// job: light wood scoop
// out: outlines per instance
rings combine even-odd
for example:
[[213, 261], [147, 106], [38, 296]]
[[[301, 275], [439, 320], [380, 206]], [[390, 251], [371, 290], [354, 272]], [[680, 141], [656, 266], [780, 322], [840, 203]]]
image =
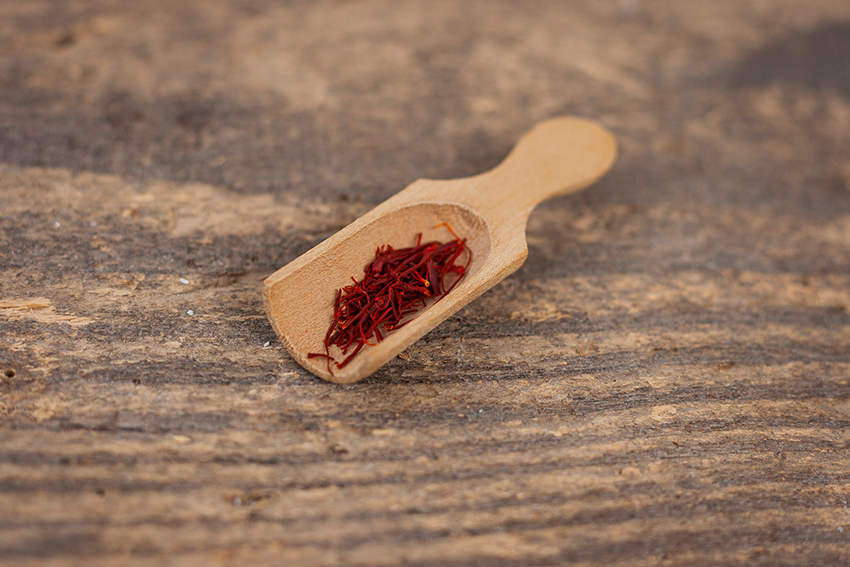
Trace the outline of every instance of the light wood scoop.
[[[494, 169], [472, 177], [453, 180], [418, 180], [356, 221], [269, 276], [264, 283], [265, 306], [273, 328], [289, 352], [304, 368], [330, 382], [348, 384], [365, 378], [454, 313], [520, 267], [527, 255], [525, 232], [528, 215], [542, 200], [583, 189], [605, 174], [616, 158], [616, 141], [611, 134], [595, 121], [574, 117], [562, 117], [541, 122], [522, 137], [504, 161]], [[307, 359], [308, 353], [323, 353], [325, 333], [332, 322], [336, 290], [362, 277], [364, 268], [373, 260], [377, 246], [387, 244], [397, 248], [411, 246], [421, 231], [423, 240], [450, 240], [445, 228], [435, 228], [446, 221], [460, 238], [465, 238], [473, 258], [465, 277], [453, 290], [421, 312], [404, 327], [388, 333], [376, 346], [366, 346], [345, 367], [328, 372], [326, 358]]]

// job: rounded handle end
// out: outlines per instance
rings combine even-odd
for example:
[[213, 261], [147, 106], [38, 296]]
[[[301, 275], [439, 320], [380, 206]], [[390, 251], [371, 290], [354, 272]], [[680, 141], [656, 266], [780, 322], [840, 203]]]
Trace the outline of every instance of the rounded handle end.
[[540, 202], [553, 197], [582, 189], [602, 177], [614, 163], [617, 153], [617, 145], [615, 137], [599, 123], [590, 119], [569, 116], [550, 119], [537, 124], [520, 139], [505, 160], [491, 172], [494, 190], [505, 193], [501, 197], [514, 203], [514, 210], [530, 210]]

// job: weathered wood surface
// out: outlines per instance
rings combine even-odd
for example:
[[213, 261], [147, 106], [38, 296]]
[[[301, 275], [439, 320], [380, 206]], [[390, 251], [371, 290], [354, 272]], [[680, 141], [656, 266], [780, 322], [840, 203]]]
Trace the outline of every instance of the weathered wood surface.
[[[0, 551], [2, 565], [830, 565], [850, 563], [850, 4], [843, 0], [745, 2], [290, 2], [18, 2], [0, 1]], [[621, 156], [612, 173], [590, 191], [540, 206], [529, 222], [530, 257], [524, 267], [363, 383], [335, 387], [304, 372], [277, 342], [261, 308], [260, 283], [264, 277], [418, 177], [451, 178], [486, 170], [502, 159], [518, 135], [540, 119], [568, 112], [596, 117], [619, 136]]]

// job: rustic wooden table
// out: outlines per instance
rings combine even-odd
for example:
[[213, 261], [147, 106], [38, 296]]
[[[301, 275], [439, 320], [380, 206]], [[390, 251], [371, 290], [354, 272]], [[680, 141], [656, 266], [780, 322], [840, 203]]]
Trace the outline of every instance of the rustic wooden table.
[[[416, 1], [287, 2], [222, 0], [151, 2], [2, 0], [0, 18], [0, 565], [119, 565], [480, 566], [503, 565], [846, 565], [850, 559], [850, 3], [845, 0], [672, 2], [628, 0], [598, 2]], [[418, 177], [451, 178], [483, 171], [499, 162], [519, 135], [539, 120], [561, 113], [594, 116], [619, 136], [622, 154], [609, 176], [587, 191], [540, 206], [528, 224], [530, 256], [524, 267], [365, 381], [345, 388], [320, 381], [296, 365], [274, 336], [262, 310], [260, 283], [266, 276]]]

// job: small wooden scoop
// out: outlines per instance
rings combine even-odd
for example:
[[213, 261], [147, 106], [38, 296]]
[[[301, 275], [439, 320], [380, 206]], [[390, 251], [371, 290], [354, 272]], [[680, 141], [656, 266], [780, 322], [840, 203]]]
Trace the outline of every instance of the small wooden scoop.
[[[527, 255], [525, 229], [529, 213], [543, 200], [582, 189], [599, 179], [614, 163], [617, 145], [613, 136], [595, 121], [574, 117], [562, 117], [541, 122], [523, 136], [505, 160], [493, 170], [472, 177], [454, 180], [419, 180], [267, 278], [264, 283], [265, 306], [272, 325], [286, 348], [304, 368], [330, 382], [348, 384], [365, 378], [454, 313], [520, 267]], [[421, 231], [423, 241], [449, 239], [445, 229], [436, 227], [445, 221], [460, 238], [465, 238], [473, 258], [466, 275], [456, 287], [401, 328], [388, 333], [377, 346], [366, 347], [345, 366], [329, 374], [325, 357], [308, 359], [308, 353], [324, 353], [324, 338], [333, 319], [336, 290], [362, 277], [364, 268], [374, 259], [376, 247], [387, 244], [397, 248], [411, 246]]]

